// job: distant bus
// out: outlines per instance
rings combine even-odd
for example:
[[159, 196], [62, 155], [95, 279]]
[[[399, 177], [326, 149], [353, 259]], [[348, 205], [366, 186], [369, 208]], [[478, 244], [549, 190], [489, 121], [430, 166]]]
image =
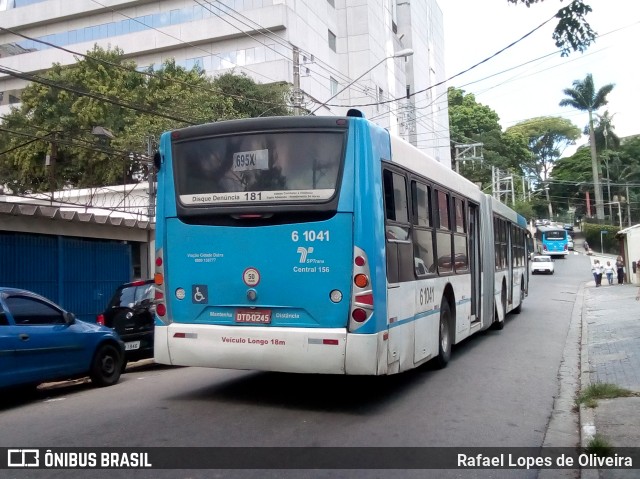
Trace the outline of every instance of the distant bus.
[[565, 257], [569, 253], [568, 240], [568, 234], [566, 230], [558, 227], [544, 226], [539, 226], [536, 230], [536, 245], [538, 253], [541, 254], [553, 256], [561, 256]]
[[155, 278], [158, 287], [155, 336], [155, 360], [163, 364], [308, 373], [383, 375], [409, 370], [433, 359], [443, 368], [449, 360], [453, 344], [492, 326], [502, 329], [508, 312], [519, 312], [528, 290], [527, 233], [525, 219], [458, 174], [382, 128], [358, 116], [336, 117], [307, 116], [246, 119], [195, 126], [162, 134], [155, 160], [158, 171]]

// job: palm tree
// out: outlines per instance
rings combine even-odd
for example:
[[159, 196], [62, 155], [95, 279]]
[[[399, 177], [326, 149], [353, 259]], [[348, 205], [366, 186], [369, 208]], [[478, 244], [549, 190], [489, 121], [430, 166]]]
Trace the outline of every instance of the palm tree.
[[568, 98], [563, 99], [559, 104], [561, 106], [569, 106], [581, 111], [587, 111], [589, 115], [589, 130], [592, 165], [592, 170], [595, 193], [596, 213], [598, 220], [604, 220], [604, 211], [603, 198], [600, 180], [600, 170], [596, 150], [596, 145], [593, 118], [593, 113], [603, 106], [607, 104], [606, 96], [611, 92], [614, 86], [613, 84], [608, 84], [602, 87], [596, 92], [591, 74], [587, 74], [584, 80], [575, 80], [573, 83], [573, 88], [568, 88], [562, 91]]

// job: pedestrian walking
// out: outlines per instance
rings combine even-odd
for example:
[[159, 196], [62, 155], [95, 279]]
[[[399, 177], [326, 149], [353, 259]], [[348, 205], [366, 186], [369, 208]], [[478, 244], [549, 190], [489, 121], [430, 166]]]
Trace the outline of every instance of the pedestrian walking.
[[625, 273], [624, 268], [624, 261], [621, 256], [618, 256], [616, 260], [616, 264], [617, 274], [618, 284], [623, 284], [624, 282], [624, 277]]
[[610, 261], [607, 261], [606, 265], [604, 267], [604, 273], [606, 276], [609, 285], [612, 285], [613, 283], [614, 267], [612, 266]]
[[588, 242], [585, 240], [583, 244], [584, 248], [586, 253], [588, 254], [590, 249], [589, 246]]
[[592, 272], [594, 279], [596, 287], [600, 287], [602, 278], [603, 272], [603, 268], [599, 261], [600, 260], [595, 259], [592, 265]]

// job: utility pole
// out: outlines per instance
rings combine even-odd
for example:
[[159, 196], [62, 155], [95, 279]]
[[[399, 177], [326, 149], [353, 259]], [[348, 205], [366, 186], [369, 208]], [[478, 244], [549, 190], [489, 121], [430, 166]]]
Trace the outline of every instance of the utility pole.
[[[502, 193], [506, 194], [504, 203], [507, 204], [509, 192], [511, 195], [512, 205], [515, 205], [515, 190], [513, 180], [513, 176], [503, 176], [499, 169], [493, 166], [492, 167], [492, 196], [502, 202]], [[503, 184], [506, 184], [506, 186], [503, 190]]]
[[50, 149], [51, 153], [45, 157], [45, 166], [48, 171], [48, 181], [50, 193], [51, 195], [50, 204], [53, 205], [54, 198], [54, 194], [56, 189], [55, 174], [55, 168], [58, 152], [58, 148], [57, 144], [55, 140], [55, 132], [53, 138], [50, 142]]
[[301, 109], [300, 86], [300, 52], [298, 47], [294, 45], [293, 50], [293, 94], [294, 116], [301, 116]]
[[156, 196], [155, 181], [155, 166], [153, 162], [153, 137], [149, 135], [147, 138], [147, 157], [148, 179], [148, 218], [150, 222], [153, 222], [155, 217], [155, 200]]
[[475, 143], [471, 144], [455, 144], [455, 156], [456, 172], [459, 173], [459, 161], [483, 161], [483, 153], [482, 151], [483, 143]]
[[625, 185], [626, 189], [626, 194], [627, 208], [628, 222], [628, 226], [631, 227], [632, 226], [631, 217], [630, 199], [629, 192], [629, 187], [628, 183]]

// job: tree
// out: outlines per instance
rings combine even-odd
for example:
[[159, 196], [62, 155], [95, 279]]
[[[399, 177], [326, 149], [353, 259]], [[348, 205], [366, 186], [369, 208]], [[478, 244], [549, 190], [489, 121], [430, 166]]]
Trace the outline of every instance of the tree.
[[[527, 139], [530, 153], [528, 160], [523, 163], [523, 168], [530, 176], [534, 176], [541, 185], [546, 185], [552, 166], [561, 156], [565, 148], [573, 143], [580, 135], [580, 129], [569, 120], [561, 117], [538, 117], [517, 124], [507, 129], [507, 132]], [[552, 216], [553, 212], [548, 188], [544, 188], [549, 208], [549, 215]]]
[[487, 106], [476, 102], [474, 94], [467, 94], [463, 90], [451, 87], [448, 91], [449, 103], [449, 117], [450, 135], [452, 142], [452, 157], [455, 157], [455, 144], [482, 143], [483, 161], [463, 162], [460, 166], [460, 173], [471, 181], [485, 185], [491, 185], [492, 166], [521, 175], [522, 171], [520, 167], [523, 158], [529, 155], [526, 142], [523, 137], [502, 132], [497, 113]]
[[[0, 134], [0, 166], [3, 182], [13, 193], [52, 191], [67, 187], [93, 187], [123, 182], [142, 181], [147, 175], [147, 143], [150, 136], [156, 138], [164, 131], [190, 125], [253, 116], [258, 104], [263, 112], [266, 105], [281, 114], [288, 112], [285, 96], [286, 86], [262, 86], [243, 76], [228, 74], [223, 77], [226, 84], [237, 83], [234, 91], [230, 92], [210, 78], [198, 67], [187, 70], [169, 59], [156, 69], [150, 68], [144, 72], [137, 71], [135, 63], [124, 59], [123, 52], [117, 48], [105, 50], [97, 46], [73, 65], [63, 66], [56, 64], [23, 91], [21, 106], [5, 117]], [[90, 133], [95, 126], [105, 127], [115, 135], [109, 142], [99, 141]], [[45, 168], [45, 157], [48, 153], [52, 165]]]
[[[597, 35], [592, 29], [585, 18], [587, 14], [591, 12], [592, 8], [582, 0], [573, 0], [568, 6], [560, 9], [556, 15], [559, 20], [553, 34], [553, 38], [557, 47], [561, 48], [561, 52], [562, 56], [567, 56], [571, 50], [576, 51], [584, 52], [595, 39]], [[545, 0], [506, 0], [515, 4], [522, 3], [529, 7], [534, 4]]]
[[600, 169], [597, 156], [593, 117], [593, 113], [603, 106], [607, 104], [606, 96], [611, 92], [614, 86], [613, 84], [607, 84], [596, 91], [591, 73], [587, 75], [583, 81], [575, 80], [572, 88], [563, 89], [563, 93], [568, 97], [560, 101], [559, 106], [570, 106], [581, 111], [588, 111], [589, 119], [589, 131], [591, 150], [593, 180], [595, 191], [596, 213], [598, 220], [604, 220], [604, 209], [600, 179]]
[[291, 110], [287, 104], [287, 100], [291, 90], [287, 83], [282, 82], [267, 84], [258, 84], [244, 73], [239, 75], [230, 72], [216, 77], [213, 81], [213, 86], [223, 93], [231, 98], [233, 108], [243, 116], [249, 118], [271, 116], [286, 116], [291, 115]]
[[581, 216], [587, 214], [586, 205], [585, 194], [592, 189], [592, 181], [590, 155], [589, 149], [585, 147], [580, 147], [572, 156], [559, 159], [554, 165], [550, 175], [550, 195], [555, 199], [557, 203], [566, 204], [568, 208], [574, 207], [576, 216]]
[[[608, 109], [601, 115], [596, 114], [596, 118], [594, 120], [594, 129], [596, 150], [602, 151], [610, 149], [618, 149], [620, 146], [620, 139], [615, 132], [615, 127], [612, 122], [614, 115], [610, 115]], [[589, 126], [587, 125], [583, 131], [584, 134], [589, 135]]]

